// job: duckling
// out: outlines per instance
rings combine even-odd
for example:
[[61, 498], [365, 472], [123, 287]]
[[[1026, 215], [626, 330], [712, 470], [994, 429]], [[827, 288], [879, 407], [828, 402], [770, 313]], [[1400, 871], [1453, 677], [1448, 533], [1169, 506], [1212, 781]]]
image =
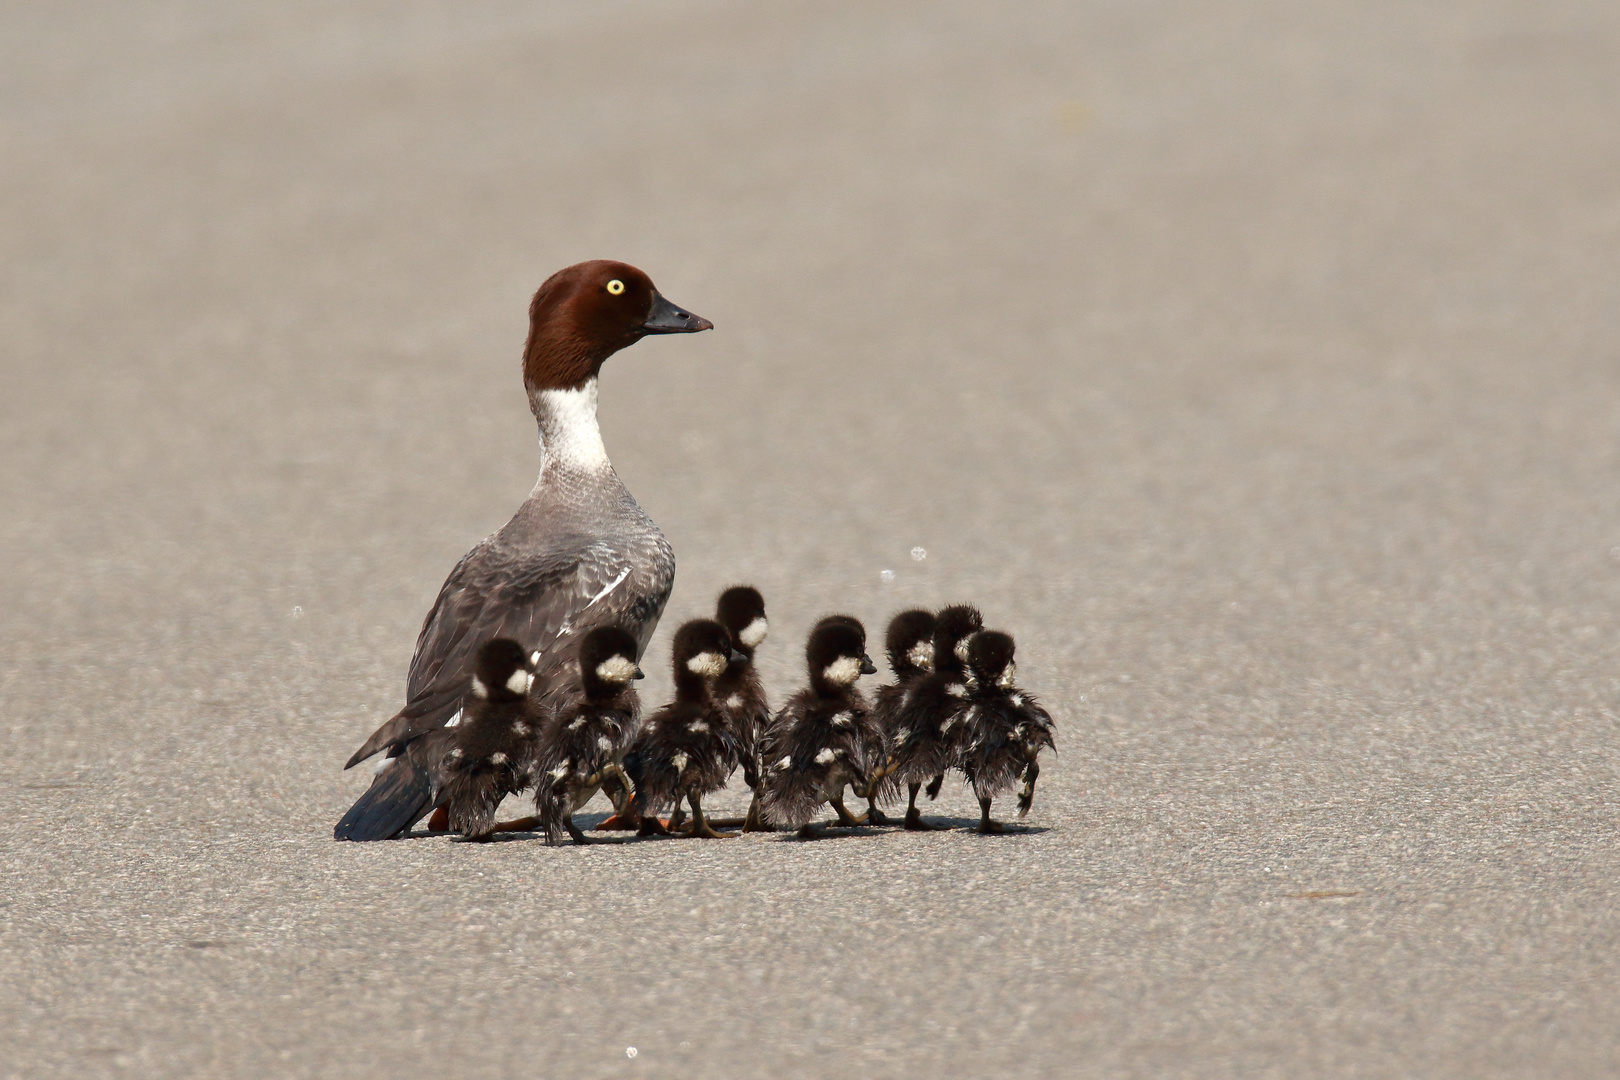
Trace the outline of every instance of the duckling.
[[869, 757], [878, 764], [870, 778], [872, 785], [867, 797], [869, 805], [867, 822], [879, 825], [896, 824], [879, 807], [879, 802], [889, 802], [898, 797], [898, 782], [890, 777], [887, 763], [894, 749], [895, 719], [906, 703], [916, 684], [933, 670], [933, 638], [936, 622], [934, 614], [921, 608], [900, 612], [890, 621], [885, 638], [885, 650], [896, 681], [880, 688], [875, 692], [872, 714], [881, 739]]
[[957, 763], [959, 733], [953, 731], [964, 709], [971, 676], [965, 665], [969, 641], [982, 627], [982, 615], [972, 605], [957, 605], [945, 608], [937, 614], [932, 649], [934, 670], [917, 680], [891, 721], [892, 756], [884, 771], [909, 787], [908, 809], [903, 824], [907, 830], [924, 831], [945, 827], [924, 823], [916, 806], [917, 795], [927, 777], [929, 798], [936, 797], [942, 784], [944, 771]]
[[398, 756], [382, 759], [374, 783], [336, 826], [335, 837], [341, 840], [384, 840], [407, 833], [428, 811], [443, 805], [450, 829], [475, 842], [491, 836], [495, 812], [504, 797], [527, 788], [545, 715], [529, 694], [535, 671], [525, 650], [513, 640], [500, 638], [486, 642], [476, 654], [469, 706], [460, 725], [432, 730], [406, 744]]
[[687, 621], [676, 633], [673, 643], [673, 664], [676, 699], [651, 717], [626, 756], [626, 766], [636, 786], [632, 815], [640, 820], [642, 836], [665, 831], [655, 817], [646, 816], [687, 799], [693, 817], [687, 835], [708, 838], [726, 838], [706, 822], [701, 806], [701, 796], [722, 788], [738, 765], [742, 746], [714, 701], [714, 688], [729, 664], [742, 657], [731, 648], [731, 637], [725, 627], [711, 619]]
[[758, 808], [760, 779], [757, 743], [760, 733], [770, 720], [770, 711], [764, 687], [754, 662], [754, 653], [767, 637], [768, 627], [762, 595], [752, 586], [734, 586], [724, 591], [718, 599], [715, 619], [730, 632], [732, 649], [743, 659], [730, 661], [714, 688], [716, 705], [739, 740], [744, 781], [754, 794], [744, 824], [745, 832], [759, 827]]
[[545, 727], [535, 768], [537, 820], [550, 843], [557, 843], [564, 829], [576, 845], [589, 842], [572, 820], [573, 813], [586, 804], [605, 783], [616, 786], [622, 794], [620, 803], [629, 797], [632, 787], [620, 764], [637, 731], [640, 701], [630, 681], [644, 677], [636, 661], [637, 641], [628, 631], [618, 627], [598, 627], [584, 637], [578, 650], [582, 695], [559, 712]]
[[1023, 784], [1018, 799], [1019, 818], [1023, 818], [1032, 806], [1035, 782], [1039, 774], [1037, 756], [1042, 748], [1055, 749], [1052, 716], [1031, 696], [1015, 686], [1014, 639], [1008, 634], [987, 630], [972, 637], [968, 652], [968, 669], [975, 680], [962, 721], [963, 734], [960, 767], [977, 795], [981, 810], [980, 833], [1001, 833], [1004, 827], [989, 816], [993, 798], [1013, 789], [1022, 775]]
[[799, 830], [802, 837], [818, 835], [809, 820], [823, 803], [831, 803], [842, 825], [861, 825], [842, 804], [842, 789], [853, 783], [858, 792], [867, 786], [868, 750], [882, 738], [873, 722], [867, 702], [855, 685], [860, 676], [877, 671], [866, 651], [866, 634], [861, 622], [849, 616], [831, 616], [818, 622], [805, 645], [810, 686], [794, 695], [773, 720], [761, 744], [763, 771], [760, 810], [765, 821]]

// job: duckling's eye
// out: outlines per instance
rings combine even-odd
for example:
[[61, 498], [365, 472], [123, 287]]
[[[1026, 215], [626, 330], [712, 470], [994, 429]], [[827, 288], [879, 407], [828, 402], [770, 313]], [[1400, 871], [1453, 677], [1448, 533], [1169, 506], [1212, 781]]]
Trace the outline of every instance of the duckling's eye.
[[620, 279], [614, 279], [607, 282], [606, 289], [609, 294], [617, 296], [625, 292], [625, 284]]

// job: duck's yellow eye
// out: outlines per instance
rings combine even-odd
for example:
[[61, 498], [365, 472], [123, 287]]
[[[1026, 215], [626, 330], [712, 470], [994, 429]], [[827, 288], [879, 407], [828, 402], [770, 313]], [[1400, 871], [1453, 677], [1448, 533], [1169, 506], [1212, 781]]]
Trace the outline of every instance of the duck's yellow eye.
[[612, 295], [621, 295], [625, 290], [625, 285], [621, 280], [613, 279], [608, 282], [605, 289]]

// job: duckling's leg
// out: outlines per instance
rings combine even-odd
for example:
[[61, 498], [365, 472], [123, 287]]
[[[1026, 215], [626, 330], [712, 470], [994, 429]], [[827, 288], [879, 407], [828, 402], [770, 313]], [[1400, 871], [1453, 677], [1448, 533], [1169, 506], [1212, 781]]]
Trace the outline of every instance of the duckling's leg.
[[774, 831], [771, 826], [763, 822], [759, 811], [760, 799], [758, 791], [756, 788], [742, 826], [742, 832], [765, 831]]
[[981, 809], [981, 821], [977, 830], [980, 834], [998, 834], [1004, 832], [1004, 826], [999, 822], [992, 820], [990, 816], [990, 810], [992, 802], [992, 798], [979, 798]]
[[1018, 818], [1024, 818], [1032, 807], [1035, 784], [1039, 774], [1038, 764], [1035, 759], [1031, 757], [1024, 775], [1024, 781], [1018, 797]]
[[936, 799], [939, 794], [943, 784], [944, 776], [943, 772], [931, 780], [926, 789], [926, 794], [930, 800]]
[[613, 803], [615, 812], [596, 826], [596, 830], [635, 830], [639, 828], [640, 818], [633, 805], [634, 786], [620, 765], [615, 763], [604, 768], [602, 775], [603, 789]]
[[869, 806], [865, 819], [868, 824], [879, 826], [893, 825], [897, 823], [880, 809], [873, 795], [869, 795], [867, 799]]
[[841, 785], [839, 791], [831, 796], [828, 800], [836, 813], [839, 825], [847, 827], [857, 827], [865, 824], [865, 817], [858, 818], [851, 814], [845, 806], [843, 800], [843, 790]]
[[891, 825], [895, 823], [878, 807], [876, 796], [881, 779], [887, 774], [886, 766], [879, 766], [868, 775], [852, 785], [852, 792], [858, 797], [866, 799], [868, 803], [868, 811], [860, 818], [865, 825]]
[[688, 800], [691, 806], [692, 814], [692, 822], [688, 835], [694, 837], [717, 839], [732, 838], [736, 834], [721, 833], [714, 830], [705, 819], [702, 811], [699, 794], [694, 790], [688, 793]]
[[571, 813], [563, 816], [562, 823], [575, 845], [585, 845], [591, 842], [574, 822]]
[[903, 822], [903, 827], [909, 831], [935, 831], [945, 827], [931, 824], [923, 821], [916, 805], [916, 799], [922, 786], [920, 783], [910, 783], [909, 788], [909, 800], [908, 809]]

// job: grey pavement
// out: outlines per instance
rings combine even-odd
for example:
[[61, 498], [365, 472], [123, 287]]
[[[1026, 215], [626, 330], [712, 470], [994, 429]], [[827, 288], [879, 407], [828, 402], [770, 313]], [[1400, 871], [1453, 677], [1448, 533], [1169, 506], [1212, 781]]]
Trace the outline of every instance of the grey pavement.
[[[1620, 853], [1615, 842], [1620, 713], [1620, 6], [1602, 2], [1086, 3], [84, 3], [62, 0], [0, 7], [0, 1077], [1595, 1077], [1620, 1075]], [[804, 631], [823, 612], [850, 610], [876, 630], [901, 605], [973, 600], [1020, 639], [1020, 673], [1061, 724], [1026, 833], [636, 843], [579, 850], [534, 842], [333, 844], [329, 827], [367, 782], [340, 763], [399, 702], [415, 631], [446, 572], [528, 492], [537, 460], [517, 369], [529, 294], [550, 271], [599, 255], [634, 261], [717, 330], [636, 345], [605, 368], [601, 419], [614, 464], [677, 549], [679, 574], [646, 696], [666, 693], [667, 630], [739, 579], [764, 589], [774, 621], [761, 661], [775, 695], [796, 686]], [[974, 802], [954, 781], [930, 812], [966, 824]]]

